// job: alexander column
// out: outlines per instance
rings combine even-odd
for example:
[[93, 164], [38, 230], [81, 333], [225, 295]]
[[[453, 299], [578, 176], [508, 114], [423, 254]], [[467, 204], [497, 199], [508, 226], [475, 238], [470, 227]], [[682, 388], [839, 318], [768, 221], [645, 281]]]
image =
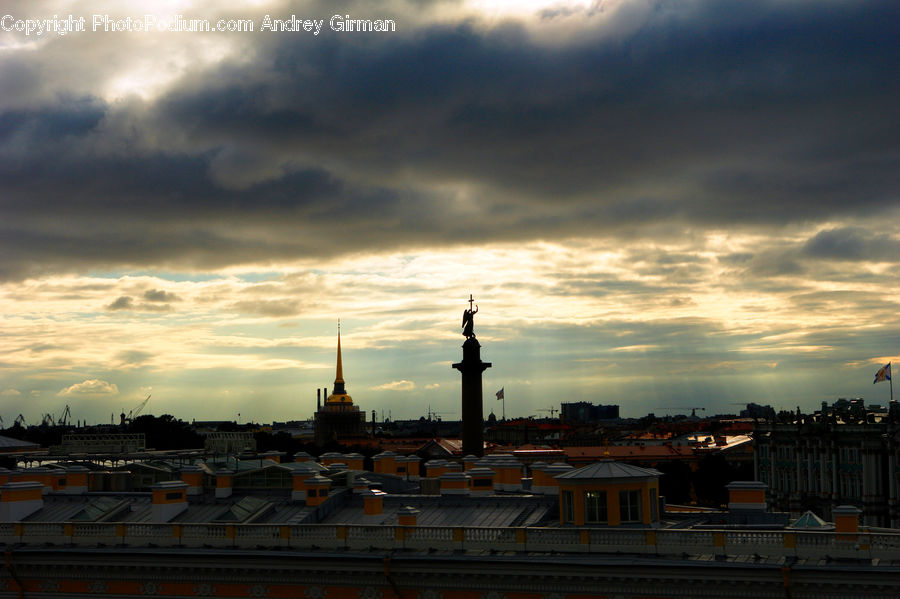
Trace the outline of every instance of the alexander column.
[[463, 361], [452, 365], [453, 368], [459, 370], [462, 374], [462, 447], [464, 455], [471, 455], [482, 456], [484, 452], [483, 436], [482, 379], [482, 372], [490, 367], [492, 363], [482, 362], [480, 358], [480, 345], [475, 337], [474, 330], [474, 316], [478, 311], [477, 305], [473, 307], [474, 301], [470, 293], [469, 308], [464, 311], [462, 323], [463, 335], [467, 338], [463, 345]]

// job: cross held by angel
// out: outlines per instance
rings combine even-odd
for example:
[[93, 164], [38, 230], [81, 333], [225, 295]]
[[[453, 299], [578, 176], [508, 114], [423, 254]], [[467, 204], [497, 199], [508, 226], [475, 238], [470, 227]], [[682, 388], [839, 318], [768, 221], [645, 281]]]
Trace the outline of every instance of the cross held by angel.
[[471, 294], [470, 295], [469, 303], [470, 305], [468, 309], [464, 310], [462, 321], [463, 334], [467, 339], [475, 336], [473, 329], [474, 327], [474, 316], [478, 311], [478, 307], [476, 304], [473, 310], [473, 304], [474, 300]]

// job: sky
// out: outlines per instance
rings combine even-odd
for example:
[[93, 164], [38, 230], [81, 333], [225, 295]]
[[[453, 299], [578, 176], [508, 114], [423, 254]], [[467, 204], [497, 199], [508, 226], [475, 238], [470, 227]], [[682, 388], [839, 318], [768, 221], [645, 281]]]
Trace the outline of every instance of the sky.
[[[150, 399], [142, 412], [191, 420], [285, 421], [311, 418], [318, 389], [333, 386], [339, 319], [347, 390], [361, 409], [395, 419], [460, 416], [461, 317], [471, 293], [478, 307], [474, 329], [482, 348], [485, 414], [546, 417], [564, 401], [619, 405], [622, 416], [737, 412], [747, 401], [806, 411], [845, 396], [887, 405], [889, 383], [872, 384], [876, 369], [900, 356], [900, 227], [900, 50], [897, 45], [900, 2], [856, 0], [532, 0], [112, 1], [21, 0], [3, 3], [0, 16], [0, 413], [7, 427], [19, 413], [31, 424], [70, 405], [73, 421], [106, 422]], [[368, 20], [388, 31], [348, 31], [347, 23]], [[219, 31], [197, 31], [203, 20]]]

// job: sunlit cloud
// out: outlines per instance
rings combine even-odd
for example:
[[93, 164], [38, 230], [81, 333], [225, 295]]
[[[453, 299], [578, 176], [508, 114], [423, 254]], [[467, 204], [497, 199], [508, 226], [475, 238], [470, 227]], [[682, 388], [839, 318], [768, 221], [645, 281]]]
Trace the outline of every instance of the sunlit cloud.
[[373, 390], [388, 391], [411, 391], [417, 387], [414, 382], [406, 380], [401, 380], [399, 381], [395, 381], [372, 387]]
[[65, 397], [69, 396], [76, 397], [88, 397], [118, 395], [118, 387], [113, 383], [96, 379], [90, 379], [82, 382], [66, 387], [59, 391], [58, 396]]

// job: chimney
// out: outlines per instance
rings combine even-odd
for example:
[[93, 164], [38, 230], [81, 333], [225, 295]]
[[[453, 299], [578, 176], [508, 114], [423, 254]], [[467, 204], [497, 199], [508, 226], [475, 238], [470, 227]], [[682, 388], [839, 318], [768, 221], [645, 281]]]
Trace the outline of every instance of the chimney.
[[369, 480], [361, 476], [354, 478], [353, 485], [353, 494], [363, 494], [365, 491], [370, 489], [371, 484]]
[[426, 462], [426, 478], [438, 478], [446, 472], [446, 467], [447, 463], [446, 460], [437, 459]]
[[545, 481], [546, 485], [542, 494], [549, 495], [559, 495], [559, 482], [556, 477], [566, 473], [574, 469], [574, 467], [568, 464], [561, 462], [555, 462], [543, 470], [546, 476]]
[[421, 511], [411, 506], [403, 506], [397, 511], [398, 519], [398, 525], [403, 526], [417, 526], [417, 516]]
[[317, 474], [304, 480], [306, 488], [306, 506], [317, 506], [325, 502], [328, 496], [331, 483], [330, 479]]
[[521, 490], [522, 484], [522, 464], [512, 456], [505, 457], [498, 465], [497, 473], [502, 485], [502, 490], [512, 492]]
[[469, 484], [470, 477], [462, 472], [447, 472], [440, 477], [440, 495], [470, 495]]
[[216, 472], [216, 486], [215, 495], [216, 499], [223, 499], [231, 496], [233, 492], [233, 479], [234, 471], [230, 470], [221, 470]]
[[187, 490], [187, 495], [194, 496], [203, 494], [203, 472], [199, 467], [192, 465], [186, 465], [181, 468], [181, 480], [188, 485]]
[[532, 479], [531, 492], [538, 495], [540, 494], [544, 494], [544, 488], [548, 485], [547, 480], [548, 478], [544, 471], [548, 466], [548, 464], [542, 461], [531, 463], [530, 467]]
[[375, 516], [381, 516], [383, 513], [383, 497], [387, 494], [379, 490], [367, 489], [361, 493], [364, 504], [364, 514], [366, 517]]
[[321, 389], [317, 387], [317, 411], [321, 411]]
[[485, 467], [475, 467], [466, 472], [470, 479], [470, 494], [474, 496], [493, 495], [494, 491], [494, 481], [495, 473], [491, 468]]
[[43, 494], [44, 484], [38, 481], [22, 481], [20, 482], [10, 482], [0, 486], [0, 522], [17, 522], [43, 508]]
[[392, 474], [397, 474], [397, 465], [396, 463], [398, 454], [390, 451], [385, 451], [381, 453], [373, 456], [373, 469], [375, 473]]
[[757, 481], [735, 481], [725, 486], [729, 492], [729, 502], [728, 507], [729, 511], [741, 510], [746, 511], [748, 510], [761, 512], [767, 509], [766, 496], [767, 484]]
[[296, 467], [292, 473], [293, 479], [291, 499], [295, 502], [306, 501], [307, 497], [307, 490], [306, 479], [314, 475], [317, 471], [311, 463], [309, 466]]
[[88, 469], [83, 466], [77, 465], [72, 465], [67, 468], [66, 477], [66, 484], [65, 489], [60, 492], [67, 494], [83, 494], [88, 492]]
[[352, 453], [344, 455], [344, 460], [349, 470], [361, 471], [363, 470], [364, 456], [358, 453]]
[[413, 455], [410, 455], [406, 457], [407, 463], [407, 475], [410, 480], [420, 480], [420, 463], [421, 459], [417, 456]]
[[862, 510], [850, 505], [843, 505], [833, 508], [832, 513], [835, 525], [835, 532], [839, 534], [856, 534], [859, 530], [859, 516]]
[[151, 486], [152, 496], [152, 510], [151, 517], [153, 522], [158, 523], [163, 523], [168, 522], [188, 508], [187, 493], [189, 486], [187, 483], [180, 481], [164, 481]]

